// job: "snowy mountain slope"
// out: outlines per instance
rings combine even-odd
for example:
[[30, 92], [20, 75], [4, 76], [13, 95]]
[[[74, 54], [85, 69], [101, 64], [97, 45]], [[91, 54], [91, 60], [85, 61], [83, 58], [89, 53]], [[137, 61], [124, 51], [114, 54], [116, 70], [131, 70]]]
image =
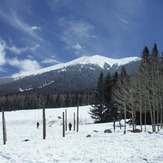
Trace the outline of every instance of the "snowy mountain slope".
[[0, 85], [12, 82], [16, 79], [13, 77], [3, 77], [1, 78], [0, 79]]
[[[110, 67], [114, 66], [112, 65], [121, 66], [127, 64], [131, 62], [140, 61], [140, 58], [138, 57], [131, 57], [119, 59], [113, 59], [106, 57], [98, 55], [93, 55], [95, 56], [84, 56], [69, 62], [65, 63], [63, 63], [48, 67], [34, 72], [30, 74], [25, 74], [24, 76], [20, 76], [21, 77], [24, 77], [30, 75], [36, 75], [51, 71], [55, 70], [62, 69], [62, 71], [66, 71], [66, 68], [70, 66], [81, 65], [95, 65], [104, 69], [106, 64], [110, 65], [108, 66]], [[14, 77], [20, 77], [18, 76], [16, 76]]]
[[34, 72], [34, 73], [22, 76], [14, 76], [15, 80], [2, 85], [0, 83], [0, 93], [1, 95], [13, 93], [17, 92], [30, 91], [49, 93], [58, 93], [73, 92], [77, 92], [81, 91], [82, 92], [86, 90], [92, 90], [95, 88], [96, 84], [98, 78], [100, 73], [103, 72], [105, 76], [109, 70], [114, 75], [115, 71], [120, 72], [123, 64], [126, 68], [128, 73], [131, 77], [135, 75], [137, 67], [138, 67], [140, 60], [140, 58], [136, 57], [125, 58], [121, 59], [112, 59], [105, 57], [97, 55], [94, 56], [90, 57], [82, 57], [75, 60], [69, 62], [56, 65], [37, 71]]

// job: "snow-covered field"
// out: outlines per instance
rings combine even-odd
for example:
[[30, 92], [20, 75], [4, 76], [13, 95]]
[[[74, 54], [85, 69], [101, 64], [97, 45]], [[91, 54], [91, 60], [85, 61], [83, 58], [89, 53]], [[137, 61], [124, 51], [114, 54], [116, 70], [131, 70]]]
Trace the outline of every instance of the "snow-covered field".
[[[5, 112], [5, 116], [7, 124], [7, 144], [3, 146], [2, 129], [2, 118], [0, 114], [0, 163], [87, 163], [91, 162], [96, 163], [141, 163], [145, 162], [152, 163], [158, 163], [163, 162], [163, 131], [161, 130], [157, 133], [149, 134], [148, 131], [151, 131], [151, 126], [147, 127], [148, 132], [136, 133], [132, 133], [128, 131], [126, 135], [123, 134], [123, 129], [116, 128], [116, 131], [113, 131], [113, 123], [93, 124], [93, 121], [88, 113], [90, 106], [86, 106], [84, 107], [80, 107], [80, 121], [79, 132], [73, 131], [66, 131], [66, 136], [62, 138], [62, 119], [58, 119], [58, 116], [62, 116], [62, 112], [66, 109], [46, 109], [47, 129], [47, 135], [45, 140], [42, 139], [42, 110], [33, 110]], [[68, 122], [73, 123], [73, 112], [76, 112], [76, 108], [66, 108], [68, 115]], [[104, 129], [110, 129], [114, 132], [110, 133], [104, 133]], [[40, 127], [38, 130], [36, 127], [36, 122], [40, 122]], [[131, 126], [127, 126], [127, 130], [131, 130]], [[92, 137], [86, 137], [89, 133]], [[99, 131], [94, 133], [94, 130]], [[27, 139], [30, 141], [23, 141]]]

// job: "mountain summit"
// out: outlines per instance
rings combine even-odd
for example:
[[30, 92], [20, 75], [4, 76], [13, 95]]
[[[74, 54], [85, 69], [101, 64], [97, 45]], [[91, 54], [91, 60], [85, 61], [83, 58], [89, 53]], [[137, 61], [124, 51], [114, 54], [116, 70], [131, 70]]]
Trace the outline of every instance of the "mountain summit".
[[94, 89], [98, 78], [100, 73], [103, 72], [105, 76], [109, 70], [112, 75], [115, 71], [120, 72], [123, 65], [126, 67], [127, 71], [130, 76], [134, 76], [138, 65], [141, 59], [137, 57], [133, 57], [118, 59], [113, 59], [98, 55], [93, 56], [84, 56], [69, 62], [59, 64], [42, 69], [29, 74], [25, 74], [24, 76], [16, 76], [10, 79], [8, 77], [5, 84], [5, 79], [0, 78], [0, 94], [6, 94], [18, 92], [33, 91], [37, 92], [50, 93], [57, 93], [74, 92], [90, 90]]
[[93, 56], [84, 56], [79, 58], [66, 63], [62, 63], [39, 70], [32, 73], [26, 74], [20, 76], [18, 75], [14, 77], [23, 77], [31, 75], [36, 75], [56, 70], [60, 70], [58, 69], [65, 71], [67, 67], [79, 65], [94, 65], [103, 69], [106, 69], [106, 66], [108, 71], [112, 66], [117, 66], [117, 67], [128, 64], [132, 62], [140, 61], [140, 58], [138, 57], [130, 57], [118, 59], [114, 59], [106, 57], [99, 55], [95, 55]]

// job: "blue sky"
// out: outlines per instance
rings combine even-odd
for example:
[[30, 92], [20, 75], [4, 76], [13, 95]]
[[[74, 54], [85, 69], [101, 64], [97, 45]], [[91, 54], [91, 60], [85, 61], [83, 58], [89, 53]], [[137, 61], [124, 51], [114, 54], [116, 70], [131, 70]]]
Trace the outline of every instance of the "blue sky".
[[154, 43], [157, 43], [159, 52], [163, 52], [163, 21], [162, 17], [163, 13], [163, 0], [81, 0], [1, 0], [0, 3], [0, 77], [9, 76], [15, 74], [22, 74], [34, 71], [45, 67], [64, 62], [70, 61], [82, 56], [91, 56], [97, 54], [112, 58], [120, 58], [132, 56], [141, 56], [144, 46], [148, 46], [150, 50], [153, 48]]

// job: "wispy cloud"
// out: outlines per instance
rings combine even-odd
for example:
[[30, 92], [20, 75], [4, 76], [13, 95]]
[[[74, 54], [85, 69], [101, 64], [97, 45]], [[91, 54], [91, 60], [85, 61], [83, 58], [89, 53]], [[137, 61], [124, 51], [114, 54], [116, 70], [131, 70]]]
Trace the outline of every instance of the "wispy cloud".
[[33, 52], [41, 46], [38, 44], [36, 44], [36, 45], [32, 47], [28, 47], [29, 51], [32, 51]]
[[41, 60], [41, 63], [46, 64], [59, 64], [61, 62], [57, 60], [56, 60], [54, 56], [51, 57], [46, 59], [45, 58], [42, 62]]
[[21, 48], [17, 47], [14, 45], [10, 46], [6, 46], [6, 50], [7, 49], [11, 51], [16, 54], [20, 54], [27, 51], [32, 51], [33, 52], [38, 48], [41, 46], [38, 44], [34, 45], [36, 46], [31, 47], [27, 47]]
[[62, 29], [62, 33], [60, 39], [66, 44], [65, 49], [74, 49], [78, 51], [83, 50], [84, 46], [91, 38], [95, 38], [95, 35], [92, 34], [94, 29], [94, 26], [87, 22], [83, 20], [71, 20], [63, 18], [61, 20], [60, 18], [59, 25], [60, 25]]
[[58, 10], [62, 9], [65, 5], [70, 4], [72, 0], [50, 0], [49, 3], [50, 7], [54, 10]]
[[11, 45], [13, 46], [6, 48], [16, 54], [20, 54], [28, 50], [27, 46], [26, 48], [19, 48], [14, 45]]
[[127, 24], [129, 23], [125, 20], [119, 17], [119, 18], [123, 23]]
[[35, 31], [36, 30], [41, 30], [41, 28], [36, 26], [32, 26], [32, 27], [27, 23], [20, 18], [20, 14], [19, 17], [16, 12], [17, 11], [15, 11], [12, 9], [6, 11], [5, 12], [0, 10], [0, 18], [8, 24], [17, 29], [29, 35], [35, 39], [39, 40], [43, 40], [42, 39]]

